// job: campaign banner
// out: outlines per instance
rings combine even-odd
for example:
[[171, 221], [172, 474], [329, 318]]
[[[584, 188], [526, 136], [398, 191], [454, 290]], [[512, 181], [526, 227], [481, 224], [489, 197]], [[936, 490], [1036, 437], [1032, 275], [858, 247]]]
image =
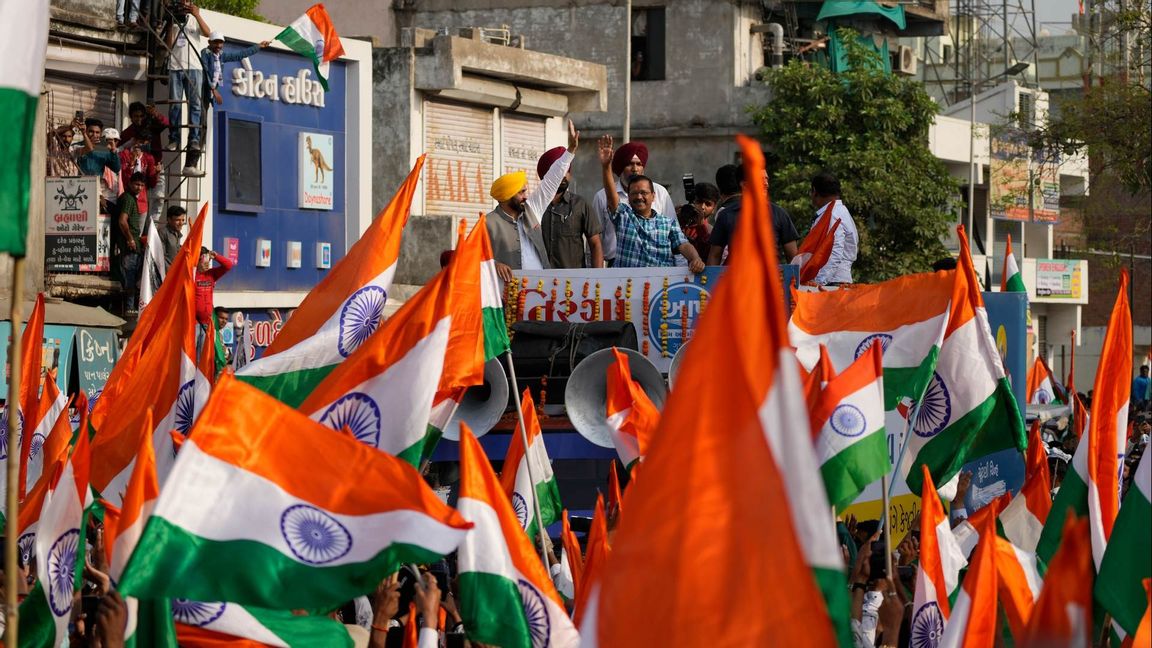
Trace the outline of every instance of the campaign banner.
[[45, 182], [45, 270], [56, 272], [78, 272], [85, 266], [98, 264], [98, 252], [99, 178], [95, 176], [47, 178]]
[[[723, 271], [722, 266], [709, 266], [699, 276], [682, 267], [586, 269], [513, 271], [515, 281], [507, 283], [504, 299], [508, 321], [534, 321], [580, 323], [599, 321], [631, 321], [635, 325], [641, 352], [662, 372], [668, 372], [673, 357], [683, 344], [689, 341]], [[780, 271], [784, 288], [782, 298], [788, 317], [791, 309], [789, 286], [795, 286], [798, 278], [797, 265], [782, 265]]]

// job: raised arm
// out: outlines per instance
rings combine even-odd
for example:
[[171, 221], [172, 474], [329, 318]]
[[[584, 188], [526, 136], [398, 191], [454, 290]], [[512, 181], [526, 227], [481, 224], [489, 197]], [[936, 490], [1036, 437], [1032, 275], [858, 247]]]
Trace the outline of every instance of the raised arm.
[[526, 201], [529, 212], [534, 217], [538, 219], [544, 214], [568, 171], [579, 144], [579, 132], [575, 130], [573, 123], [569, 120], [568, 148], [562, 156], [554, 163], [536, 188], [528, 196]]
[[598, 142], [598, 154], [602, 169], [602, 179], [605, 195], [607, 211], [610, 216], [615, 213], [619, 205], [619, 199], [615, 185], [615, 180], [611, 168], [611, 164], [614, 150], [613, 139], [610, 135], [603, 135]]

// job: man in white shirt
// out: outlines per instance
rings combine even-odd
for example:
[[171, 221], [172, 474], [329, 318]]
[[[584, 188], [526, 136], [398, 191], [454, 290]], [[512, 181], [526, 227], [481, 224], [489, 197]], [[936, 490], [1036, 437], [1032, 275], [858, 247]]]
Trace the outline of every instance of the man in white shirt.
[[173, 13], [173, 22], [169, 27], [166, 39], [170, 52], [168, 61], [170, 98], [173, 102], [169, 109], [169, 150], [179, 150], [180, 141], [182, 102], [186, 96], [189, 109], [189, 144], [184, 173], [188, 175], [203, 175], [203, 171], [198, 171], [198, 165], [201, 136], [202, 107], [204, 78], [200, 58], [192, 41], [198, 44], [203, 37], [210, 34], [211, 30], [202, 17], [199, 7], [186, 0], [182, 10]]
[[851, 214], [840, 198], [840, 183], [836, 177], [826, 172], [821, 172], [812, 178], [811, 201], [817, 215], [821, 214], [828, 203], [834, 201], [831, 214], [831, 223], [840, 220], [840, 225], [835, 232], [833, 246], [829, 260], [815, 277], [814, 282], [820, 285], [831, 285], [852, 283], [852, 265], [857, 258], [859, 241], [857, 229]]
[[541, 231], [540, 218], [545, 212], [565, 177], [579, 143], [579, 133], [569, 120], [569, 149], [559, 157], [530, 194], [527, 189], [527, 177], [524, 171], [505, 174], [492, 183], [490, 194], [498, 203], [496, 208], [487, 215], [486, 224], [492, 246], [497, 273], [504, 282], [513, 280], [512, 270], [519, 269], [530, 270], [549, 269], [548, 256]]
[[[641, 142], [630, 142], [623, 145], [615, 151], [611, 164], [611, 170], [616, 179], [616, 191], [619, 198], [619, 204], [628, 204], [627, 182], [634, 175], [644, 175], [649, 155], [646, 145]], [[601, 189], [594, 198], [594, 208], [601, 221], [602, 230], [601, 237], [604, 258], [607, 266], [611, 267], [615, 260], [617, 245], [616, 231], [612, 222], [605, 190]], [[659, 183], [652, 183], [655, 195], [652, 201], [652, 209], [658, 213], [675, 217], [677, 210], [667, 190]]]

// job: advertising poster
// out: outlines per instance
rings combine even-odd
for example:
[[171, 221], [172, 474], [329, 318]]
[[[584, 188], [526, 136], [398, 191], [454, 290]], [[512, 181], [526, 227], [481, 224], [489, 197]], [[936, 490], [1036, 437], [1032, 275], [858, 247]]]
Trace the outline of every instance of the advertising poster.
[[1081, 264], [1079, 260], [1067, 260], [1037, 259], [1035, 265], [1035, 287], [1036, 296], [1051, 299], [1061, 299], [1078, 300], [1082, 298], [1083, 284], [1081, 273]]
[[83, 177], [49, 178], [45, 179], [45, 270], [52, 272], [79, 272], [85, 266], [98, 265], [98, 216], [99, 178], [94, 176]]
[[308, 132], [300, 132], [299, 137], [299, 207], [307, 209], [332, 210], [334, 206], [334, 168], [337, 164], [334, 155], [334, 135]]
[[989, 176], [989, 210], [992, 218], [1007, 220], [1029, 221], [1029, 189], [1031, 151], [1020, 132], [1009, 132], [991, 137], [991, 156]]

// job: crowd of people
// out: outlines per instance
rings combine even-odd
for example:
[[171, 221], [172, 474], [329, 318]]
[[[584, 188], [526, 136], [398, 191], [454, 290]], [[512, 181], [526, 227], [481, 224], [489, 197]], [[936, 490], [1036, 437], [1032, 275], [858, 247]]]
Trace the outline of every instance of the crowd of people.
[[[536, 171], [541, 182], [530, 192], [525, 171], [505, 174], [494, 181], [489, 192], [498, 205], [486, 218], [500, 277], [509, 282], [513, 270], [662, 267], [684, 266], [698, 274], [707, 265], [722, 265], [728, 263], [728, 250], [738, 224], [745, 188], [743, 166], [730, 164], [718, 168], [715, 175], [716, 183], [694, 183], [685, 203], [677, 208], [666, 188], [645, 174], [650, 152], [642, 142], [629, 142], [615, 148], [612, 136], [601, 136], [597, 148], [603, 184], [590, 203], [571, 188], [571, 165], [579, 145], [579, 135], [570, 122], [568, 147], [554, 147], [539, 158]], [[839, 220], [829, 260], [813, 282], [822, 285], [852, 283], [852, 267], [859, 249], [859, 235], [851, 214], [840, 197], [840, 182], [832, 175], [823, 171], [812, 178], [810, 196], [815, 215], [822, 215], [831, 203], [831, 219]], [[789, 212], [774, 202], [770, 204], [779, 260], [784, 265], [796, 259], [801, 238]], [[765, 172], [763, 182], [766, 191], [770, 180]]]

